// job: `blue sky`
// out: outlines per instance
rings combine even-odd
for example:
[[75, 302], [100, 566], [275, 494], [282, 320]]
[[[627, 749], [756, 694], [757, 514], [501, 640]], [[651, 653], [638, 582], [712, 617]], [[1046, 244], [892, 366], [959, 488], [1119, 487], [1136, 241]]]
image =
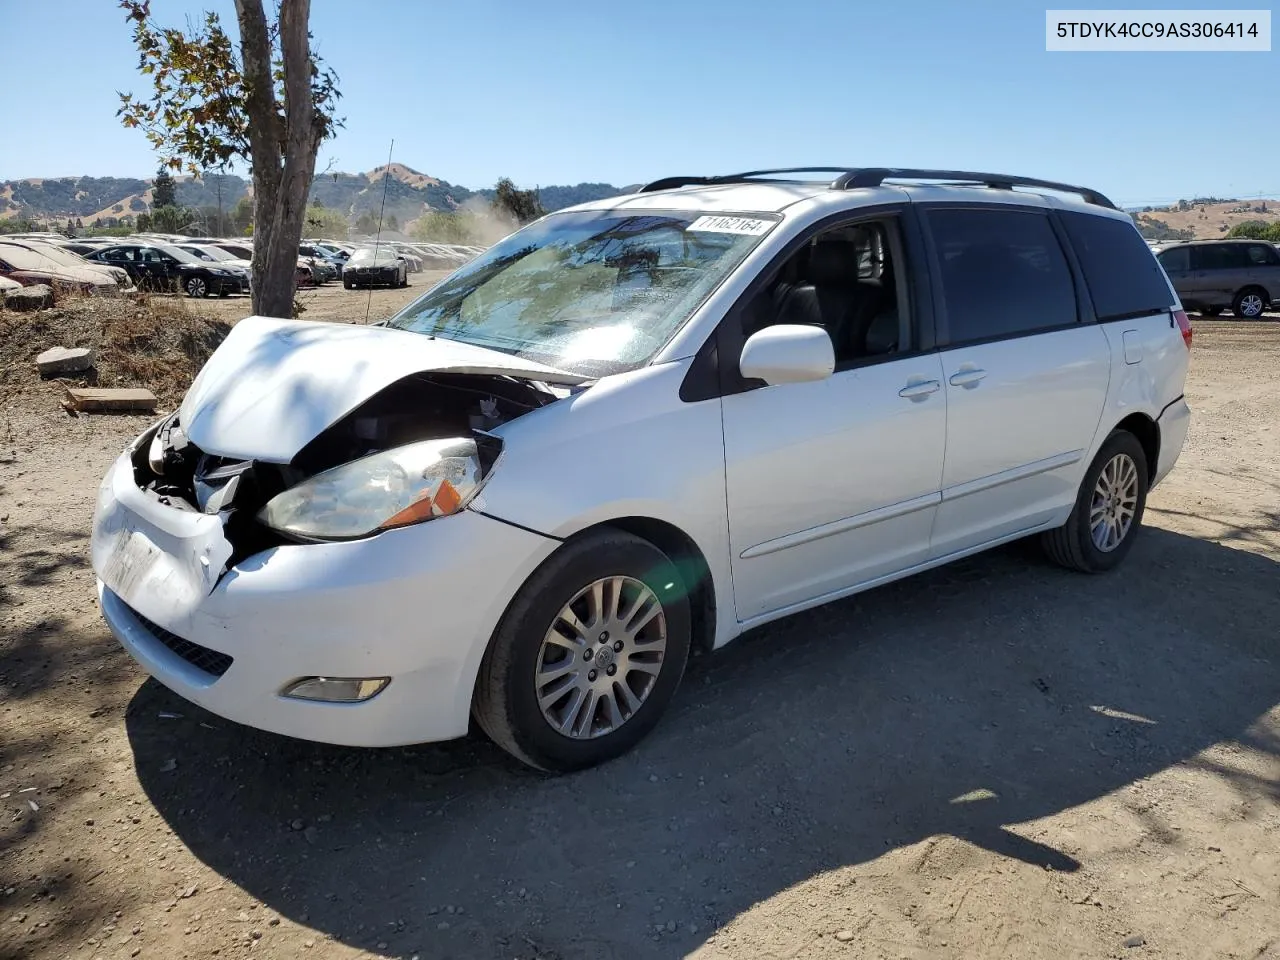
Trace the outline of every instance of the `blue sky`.
[[[355, 172], [383, 163], [393, 137], [396, 160], [452, 182], [478, 188], [506, 175], [523, 185], [601, 181], [623, 184], [675, 173], [709, 173], [798, 164], [913, 165], [995, 170], [1088, 184], [1125, 203], [1168, 201], [1190, 195], [1280, 196], [1280, 115], [1274, 95], [1279, 53], [1046, 53], [1045, 3], [791, 0], [647, 0], [643, 3], [392, 0], [312, 0], [315, 47], [340, 74], [346, 128], [323, 148], [320, 164]], [[114, 0], [0, 0], [6, 43], [0, 62], [0, 89], [22, 132], [0, 136], [0, 179], [82, 175], [146, 176], [156, 160], [142, 134], [122, 129], [115, 117], [118, 90], [145, 91], [128, 29]], [[204, 9], [216, 9], [234, 31], [233, 0], [152, 0], [157, 21], [175, 25]], [[1229, 8], [1199, 0], [1199, 8]]]

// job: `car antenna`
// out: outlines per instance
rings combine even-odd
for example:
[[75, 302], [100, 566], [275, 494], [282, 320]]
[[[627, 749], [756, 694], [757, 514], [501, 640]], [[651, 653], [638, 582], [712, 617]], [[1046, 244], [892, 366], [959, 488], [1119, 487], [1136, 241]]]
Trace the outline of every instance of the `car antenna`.
[[[392, 138], [389, 148], [387, 164], [384, 170], [382, 198], [375, 241], [374, 259], [376, 264], [384, 213], [388, 183], [390, 177], [390, 167], [394, 144], [394, 138]], [[364, 323], [368, 324], [372, 300], [373, 286], [370, 282], [366, 312]]]

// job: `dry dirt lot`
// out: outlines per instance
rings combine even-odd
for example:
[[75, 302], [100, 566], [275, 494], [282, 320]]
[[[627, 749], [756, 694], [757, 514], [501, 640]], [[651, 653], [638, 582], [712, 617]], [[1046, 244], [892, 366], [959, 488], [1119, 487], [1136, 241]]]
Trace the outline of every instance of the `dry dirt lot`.
[[[1079, 958], [1280, 959], [1280, 323], [1197, 322], [1189, 394], [1196, 417], [1180, 466], [1151, 498], [1144, 534], [1120, 572], [1095, 579], [1062, 572], [1021, 544], [766, 627], [693, 666], [668, 718], [633, 755], [594, 771], [554, 780], [523, 771], [477, 735], [453, 744], [365, 752], [304, 743], [240, 728], [180, 700], [143, 675], [112, 641], [98, 616], [85, 545], [96, 485], [109, 460], [146, 421], [130, 417], [67, 417], [49, 383], [0, 402], [0, 958], [559, 958]], [[319, 319], [330, 300], [347, 309], [362, 297], [331, 289], [318, 294], [307, 315]], [[389, 311], [399, 293], [375, 293], [373, 316]]]

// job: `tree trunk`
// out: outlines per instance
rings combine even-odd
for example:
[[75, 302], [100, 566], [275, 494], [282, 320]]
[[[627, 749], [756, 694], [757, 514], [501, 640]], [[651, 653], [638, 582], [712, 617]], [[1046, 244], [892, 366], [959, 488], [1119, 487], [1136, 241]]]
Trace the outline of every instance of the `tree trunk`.
[[293, 313], [298, 248], [321, 135], [312, 97], [308, 26], [310, 0], [281, 0], [279, 27], [285, 94], [283, 106], [277, 101], [273, 77], [272, 46], [261, 0], [236, 0], [249, 124], [254, 192], [255, 228], [253, 262], [253, 312], [257, 315], [289, 318]]

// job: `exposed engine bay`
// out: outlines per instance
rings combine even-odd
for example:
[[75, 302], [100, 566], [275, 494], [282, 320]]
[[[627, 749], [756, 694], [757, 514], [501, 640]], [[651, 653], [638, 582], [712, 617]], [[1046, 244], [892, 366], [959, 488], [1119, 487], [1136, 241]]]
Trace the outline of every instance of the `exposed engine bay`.
[[220, 457], [201, 450], [185, 436], [178, 412], [171, 415], [139, 439], [132, 458], [136, 484], [170, 507], [223, 516], [225, 534], [234, 549], [230, 564], [289, 539], [257, 520], [258, 513], [273, 497], [319, 473], [369, 455], [423, 440], [456, 437], [474, 438], [485, 475], [501, 453], [501, 440], [487, 431], [568, 396], [572, 389], [509, 376], [448, 373], [414, 374], [389, 385], [337, 420], [298, 451], [288, 464]]

